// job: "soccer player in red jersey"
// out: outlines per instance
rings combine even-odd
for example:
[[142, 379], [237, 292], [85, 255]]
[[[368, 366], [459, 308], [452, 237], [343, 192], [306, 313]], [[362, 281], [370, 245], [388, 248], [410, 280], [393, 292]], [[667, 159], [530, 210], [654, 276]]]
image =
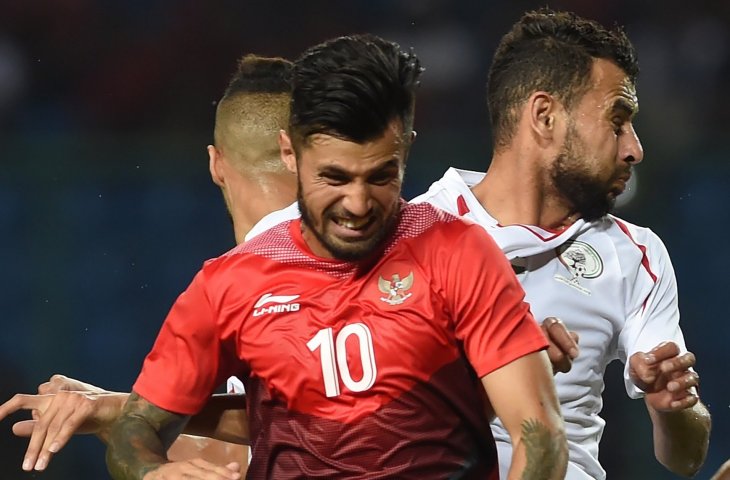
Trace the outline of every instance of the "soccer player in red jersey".
[[[205, 265], [172, 308], [118, 421], [110, 433], [106, 462], [114, 478], [180, 478], [183, 472], [164, 453], [191, 415], [200, 410], [217, 384], [232, 374], [244, 374], [252, 455], [248, 478], [498, 478], [495, 449], [489, 426], [488, 405], [507, 426], [516, 446], [510, 478], [563, 478], [567, 451], [544, 338], [523, 300], [523, 293], [506, 259], [483, 229], [427, 205], [405, 205], [400, 196], [406, 157], [411, 141], [415, 91], [421, 69], [415, 54], [401, 52], [397, 45], [369, 35], [339, 38], [311, 48], [295, 63], [289, 129], [280, 138], [282, 157], [297, 174], [300, 219], [286, 221]], [[212, 464], [199, 478], [238, 479], [238, 474]]]

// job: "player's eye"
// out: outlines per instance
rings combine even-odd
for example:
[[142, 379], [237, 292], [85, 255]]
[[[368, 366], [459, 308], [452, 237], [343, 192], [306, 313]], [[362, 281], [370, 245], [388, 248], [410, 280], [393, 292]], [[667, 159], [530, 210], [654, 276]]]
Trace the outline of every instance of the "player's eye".
[[349, 182], [349, 178], [345, 175], [340, 174], [336, 173], [324, 173], [320, 175], [322, 179], [326, 182], [331, 185], [343, 185]]
[[613, 130], [616, 135], [620, 135], [623, 131], [624, 123], [625, 123], [624, 119], [623, 119], [619, 117], [615, 117], [612, 121]]
[[398, 173], [398, 168], [388, 168], [383, 170], [382, 170], [375, 173], [369, 177], [368, 181], [375, 185], [385, 185], [391, 182], [397, 177]]
[[377, 185], [384, 185], [388, 183], [393, 180], [395, 176], [390, 173], [379, 173], [370, 177], [370, 183]]

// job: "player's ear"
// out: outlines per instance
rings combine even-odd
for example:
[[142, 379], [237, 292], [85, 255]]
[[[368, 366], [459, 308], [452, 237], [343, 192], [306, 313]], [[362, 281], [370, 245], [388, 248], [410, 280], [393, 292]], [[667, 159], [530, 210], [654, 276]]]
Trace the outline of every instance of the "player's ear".
[[208, 145], [207, 150], [209, 158], [209, 171], [213, 182], [221, 188], [225, 186], [225, 178], [223, 172], [223, 167], [222, 163], [223, 161], [222, 154], [218, 151], [214, 145]]
[[284, 163], [289, 171], [293, 173], [297, 173], [297, 168], [296, 155], [290, 138], [286, 131], [282, 129], [279, 133], [279, 143], [281, 159]]
[[558, 114], [561, 108], [559, 103], [555, 97], [546, 92], [539, 91], [532, 94], [528, 100], [528, 104], [525, 113], [528, 115], [530, 128], [533, 133], [539, 140], [546, 141], [552, 140], [555, 134]]

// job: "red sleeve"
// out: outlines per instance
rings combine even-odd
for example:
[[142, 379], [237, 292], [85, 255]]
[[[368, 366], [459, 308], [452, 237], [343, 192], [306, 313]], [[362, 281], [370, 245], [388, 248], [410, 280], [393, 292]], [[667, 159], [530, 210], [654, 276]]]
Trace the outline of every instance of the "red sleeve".
[[204, 272], [200, 271], [185, 292], [180, 295], [168, 314], [154, 345], [144, 362], [141, 373], [133, 387], [134, 391], [148, 401], [163, 409], [182, 414], [193, 414], [199, 411], [214, 391], [227, 377], [226, 373], [221, 371], [221, 344], [216, 326], [216, 316], [205, 290]]
[[450, 249], [447, 262], [446, 283], [451, 294], [447, 301], [454, 316], [456, 337], [462, 341], [467, 358], [480, 378], [520, 357], [546, 348], [548, 344], [524, 299], [524, 291], [505, 256], [490, 236], [479, 225], [468, 225], [455, 243], [459, 247]]

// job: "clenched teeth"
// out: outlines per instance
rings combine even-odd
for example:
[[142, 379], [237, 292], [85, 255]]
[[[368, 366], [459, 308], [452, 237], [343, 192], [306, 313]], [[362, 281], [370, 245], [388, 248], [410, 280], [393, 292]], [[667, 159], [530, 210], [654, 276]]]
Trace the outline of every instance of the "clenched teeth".
[[363, 218], [361, 219], [335, 219], [336, 223], [347, 228], [355, 230], [362, 228], [368, 224], [370, 219], [368, 218]]

